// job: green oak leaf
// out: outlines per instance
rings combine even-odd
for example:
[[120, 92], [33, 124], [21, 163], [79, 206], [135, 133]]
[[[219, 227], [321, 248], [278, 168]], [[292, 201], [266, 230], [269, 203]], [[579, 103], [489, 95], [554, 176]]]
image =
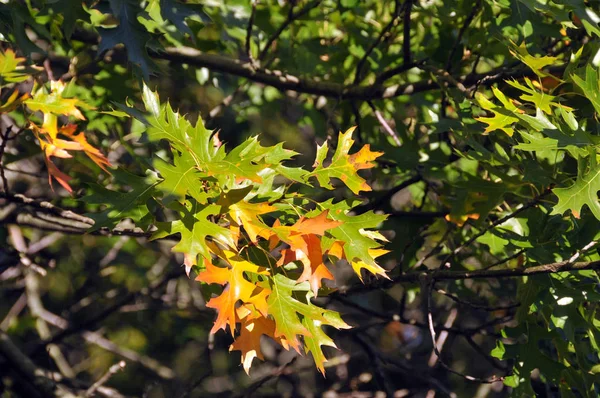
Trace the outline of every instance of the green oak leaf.
[[[311, 353], [318, 370], [323, 374], [325, 373], [323, 364], [327, 361], [321, 347], [326, 346], [337, 348], [336, 344], [333, 341], [322, 329], [322, 322], [314, 320], [308, 317], [304, 317], [302, 323], [310, 335], [304, 335], [304, 340], [306, 351]], [[323, 315], [327, 321], [325, 324], [340, 329], [344, 329], [351, 328], [340, 318], [339, 313], [331, 311], [325, 310]]]
[[558, 97], [547, 94], [542, 91], [538, 91], [534, 86], [532, 82], [529, 78], [525, 77], [525, 81], [528, 86], [524, 86], [514, 79], [505, 81], [510, 85], [526, 93], [520, 96], [519, 98], [525, 101], [531, 102], [535, 104], [536, 108], [540, 108], [544, 112], [547, 114], [552, 114], [551, 106], [558, 106], [558, 104], [553, 101]]
[[159, 158], [154, 161], [154, 166], [159, 172], [164, 179], [160, 184], [158, 188], [181, 199], [185, 198], [187, 193], [201, 204], [206, 204], [210, 195], [205, 191], [197, 173], [197, 169], [193, 159], [187, 151], [174, 156], [174, 164], [171, 164]]
[[160, 0], [160, 12], [162, 17], [175, 25], [179, 31], [189, 34], [193, 39], [193, 33], [185, 21], [186, 18], [196, 15], [198, 15], [199, 12], [191, 8], [190, 5], [173, 0]]
[[63, 17], [61, 26], [66, 39], [70, 39], [75, 29], [76, 24], [79, 19], [85, 22], [89, 22], [90, 18], [89, 14], [83, 9], [83, 2], [75, 2], [71, 0], [56, 0], [47, 2], [49, 9], [50, 7], [55, 14], [62, 14]]
[[82, 199], [87, 204], [91, 204], [106, 205], [106, 209], [99, 213], [85, 214], [96, 222], [90, 231], [98, 230], [102, 227], [113, 228], [121, 221], [126, 218], [130, 218], [136, 222], [141, 221], [148, 215], [148, 209], [146, 203], [153, 193], [155, 186], [160, 182], [154, 177], [140, 177], [119, 169], [112, 172], [116, 181], [123, 186], [127, 186], [132, 189], [127, 192], [120, 192], [111, 190], [96, 184], [89, 185], [91, 193]]
[[357, 171], [374, 167], [373, 161], [383, 154], [380, 152], [372, 152], [368, 144], [362, 147], [360, 151], [351, 155], [349, 153], [354, 141], [351, 137], [355, 128], [351, 128], [344, 133], [339, 134], [337, 147], [329, 165], [325, 167], [324, 162], [329, 150], [327, 142], [318, 147], [313, 171], [306, 176], [315, 176], [322, 187], [329, 189], [334, 189], [330, 182], [330, 178], [336, 178], [342, 181], [353, 193], [357, 194], [361, 191], [370, 191], [371, 189], [364, 179], [358, 175]]
[[9, 49], [4, 52], [0, 51], [0, 83], [5, 82], [14, 83], [18, 83], [26, 80], [30, 77], [24, 72], [24, 66], [19, 65], [25, 61], [25, 58], [16, 57], [15, 51]]
[[[318, 307], [310, 302], [310, 286], [308, 282], [299, 283], [280, 274], [275, 274], [271, 280], [271, 284], [268, 287], [271, 291], [267, 300], [269, 311], [276, 323], [275, 337], [284, 337], [288, 344], [295, 349], [299, 349], [300, 343], [297, 336], [304, 336], [304, 341], [311, 346], [307, 348], [312, 352], [315, 359], [323, 360], [320, 345], [331, 345], [330, 340], [324, 333], [315, 332], [315, 327], [320, 329], [320, 325], [329, 325], [339, 329], [350, 327], [341, 320], [338, 313]], [[306, 302], [301, 301], [294, 297], [295, 294], [306, 297]]]
[[522, 62], [528, 66], [532, 71], [540, 77], [553, 76], [548, 73], [543, 71], [542, 69], [547, 66], [555, 64], [558, 58], [550, 56], [537, 57], [530, 55], [527, 49], [524, 41], [521, 45], [517, 46], [513, 42], [511, 53]]
[[490, 252], [495, 255], [503, 254], [506, 250], [506, 247], [509, 243], [509, 241], [500, 236], [500, 234], [490, 231], [487, 231], [484, 235], [480, 236], [476, 241], [480, 243], [486, 244], [490, 248]]
[[138, 2], [131, 0], [110, 0], [110, 7], [113, 15], [119, 22], [118, 26], [113, 28], [98, 28], [101, 39], [98, 49], [99, 54], [113, 48], [119, 44], [124, 44], [127, 51], [127, 55], [130, 62], [138, 66], [141, 70], [144, 76], [145, 80], [149, 80], [149, 75], [157, 70], [157, 66], [150, 57], [146, 48], [147, 44], [152, 37], [144, 27], [138, 20], [138, 14], [142, 11]]
[[[343, 201], [334, 204], [332, 199], [321, 204], [321, 208], [329, 210], [328, 217], [332, 219], [343, 223], [339, 226], [326, 231], [338, 240], [344, 242], [344, 252], [347, 260], [351, 262], [357, 259], [371, 266], [377, 266], [376, 262], [369, 250], [381, 247], [381, 244], [375, 238], [367, 229], [375, 228], [387, 219], [387, 215], [379, 214], [369, 211], [359, 215], [350, 215], [349, 211], [351, 207], [347, 202]], [[319, 209], [307, 214], [307, 216], [314, 216], [323, 210]]]
[[[197, 178], [215, 177], [223, 188], [237, 188], [239, 183], [247, 180], [260, 184], [260, 189], [266, 189], [270, 190], [275, 176], [270, 170], [274, 171], [293, 181], [301, 181], [306, 174], [301, 168], [297, 169], [286, 168], [281, 163], [294, 157], [297, 153], [291, 150], [285, 149], [281, 143], [273, 147], [263, 147], [256, 137], [250, 138], [227, 153], [224, 146], [218, 141], [211, 130], [207, 130], [200, 117], [194, 127], [181, 115], [173, 110], [168, 102], [161, 106], [157, 95], [144, 84], [143, 91], [143, 99], [146, 109], [151, 114], [147, 119], [149, 126], [146, 133], [151, 141], [167, 140], [175, 151], [174, 158], [185, 155], [185, 159], [177, 160], [176, 168], [184, 164], [176, 173], [193, 181], [191, 168], [195, 166]], [[165, 167], [163, 162], [156, 166], [175, 174], [173, 170]], [[178, 186], [179, 194], [183, 194], [183, 189], [178, 182], [178, 178], [173, 184]], [[198, 184], [187, 185], [188, 189]]]
[[584, 205], [588, 206], [596, 218], [600, 220], [600, 204], [598, 198], [598, 192], [600, 189], [600, 165], [596, 163], [595, 154], [591, 154], [586, 158], [580, 158], [578, 163], [578, 177], [574, 184], [566, 188], [557, 188], [553, 189], [553, 193], [558, 197], [558, 203], [555, 205], [551, 214], [563, 214], [566, 210], [570, 210], [576, 218], [580, 217], [581, 210]]
[[600, 77], [597, 69], [588, 64], [585, 70], [585, 80], [575, 74], [571, 76], [574, 82], [583, 92], [585, 96], [592, 104], [597, 113], [600, 113]]
[[600, 143], [599, 138], [591, 135], [581, 130], [574, 131], [574, 135], [569, 136], [555, 130], [544, 130], [545, 137], [540, 133], [531, 132], [531, 134], [524, 131], [518, 130], [519, 134], [528, 142], [517, 144], [514, 148], [526, 151], [539, 152], [550, 150], [566, 149], [573, 157], [577, 158], [581, 156], [587, 156], [588, 152], [587, 148], [591, 146], [596, 146]]
[[[511, 103], [511, 108], [507, 109], [496, 105], [483, 96], [480, 92], [476, 94], [476, 99], [480, 107], [485, 110], [493, 113], [494, 117], [479, 117], [475, 120], [488, 124], [483, 134], [486, 134], [496, 130], [503, 130], [507, 135], [512, 136], [514, 132], [513, 124], [519, 121], [514, 112], [517, 109]], [[493, 91], [497, 98], [504, 98], [503, 94], [497, 89], [493, 88]]]
[[206, 242], [208, 236], [212, 237], [216, 241], [231, 248], [235, 248], [236, 246], [230, 230], [220, 226], [207, 218], [211, 216], [217, 216], [220, 214], [221, 206], [214, 204], [209, 204], [198, 211], [194, 209], [191, 213], [186, 211], [181, 219], [169, 222], [160, 222], [156, 224], [158, 230], [151, 235], [151, 240], [160, 239], [178, 233], [181, 235], [180, 241], [172, 249], [173, 252], [179, 252], [184, 254], [186, 258], [186, 265], [190, 266], [196, 264], [197, 256], [200, 255], [205, 259], [211, 259], [210, 252]]

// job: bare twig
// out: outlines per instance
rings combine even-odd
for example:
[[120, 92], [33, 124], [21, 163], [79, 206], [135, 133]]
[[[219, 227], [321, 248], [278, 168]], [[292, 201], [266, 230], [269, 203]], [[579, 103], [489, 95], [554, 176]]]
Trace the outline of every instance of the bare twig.
[[502, 306], [496, 306], [482, 305], [466, 301], [441, 289], [436, 289], [436, 292], [445, 296], [449, 298], [453, 301], [459, 304], [468, 306], [482, 311], [491, 312], [501, 310], [508, 310], [516, 308], [520, 306], [520, 303], [518, 303]]
[[526, 250], [527, 249], [522, 249], [511, 255], [497, 261], [490, 265], [483, 268], [481, 269], [483, 270], [487, 270], [503, 264], [516, 258], [517, 258], [523, 254]]
[[370, 210], [375, 210], [388, 203], [394, 195], [409, 186], [419, 182], [423, 180], [422, 175], [418, 174], [411, 177], [397, 185], [385, 192], [381, 197], [366, 204], [358, 206], [353, 209], [353, 212], [358, 215], [362, 214]]
[[357, 334], [353, 338], [360, 344], [367, 354], [374, 369], [375, 377], [380, 388], [382, 388], [386, 393], [387, 397], [394, 397], [394, 392], [391, 387], [382, 365], [381, 359], [376, 350], [371, 343], [361, 336]]
[[8, 330], [12, 320], [17, 317], [26, 306], [27, 304], [27, 297], [25, 293], [22, 293], [10, 309], [0, 324], [0, 330], [4, 331]]
[[267, 375], [258, 380], [247, 388], [243, 395], [245, 397], [250, 397], [261, 387], [270, 380], [275, 379], [281, 376], [295, 361], [297, 357], [294, 357], [288, 362], [274, 369]]
[[[447, 330], [441, 331], [436, 341], [435, 346], [438, 352], [441, 352], [449, 334], [450, 333]], [[454, 323], [458, 314], [457, 308], [453, 308], [450, 312], [446, 321], [443, 326], [446, 328], [450, 328]], [[438, 355], [433, 351], [428, 362], [428, 367], [434, 367], [438, 360]]]
[[433, 350], [437, 358], [436, 362], [449, 372], [453, 374], [461, 377], [466, 380], [475, 382], [488, 384], [502, 381], [504, 377], [493, 376], [490, 378], [480, 378], [464, 374], [454, 370], [442, 360], [440, 351], [438, 348], [437, 336], [433, 322], [433, 319], [431, 309], [431, 296], [433, 284], [432, 280], [426, 281], [425, 280], [426, 288], [422, 289], [421, 294], [425, 295], [424, 301], [426, 304], [426, 317], [429, 331], [433, 346]]
[[9, 140], [9, 135], [11, 131], [11, 127], [8, 127], [3, 134], [1, 134], [2, 141], [0, 144], [0, 176], [2, 180], [4, 192], [8, 195], [9, 191], [8, 181], [5, 174], [5, 170], [4, 165], [2, 161], [6, 148], [7, 144]]
[[[149, 372], [164, 380], [173, 380], [176, 376], [173, 370], [163, 365], [153, 358], [146, 356], [129, 349], [121, 347], [101, 335], [100, 333], [86, 330], [83, 330], [81, 334], [84, 340], [116, 355], [127, 360], [138, 363]], [[72, 328], [67, 320], [46, 310], [41, 313], [42, 319], [56, 327], [62, 330], [68, 330]]]
[[[220, 55], [204, 53], [199, 50], [189, 47], [169, 47], [159, 52], [148, 50], [153, 57], [179, 63], [184, 63], [194, 66], [207, 68], [211, 70], [249, 79], [253, 82], [266, 84], [282, 91], [295, 91], [301, 93], [325, 96], [343, 100], [351, 99], [360, 100], [370, 100], [392, 98], [403, 95], [410, 95], [426, 91], [439, 89], [439, 84], [429, 78], [414, 83], [396, 84], [385, 86], [380, 83], [400, 72], [382, 72], [385, 79], [380, 76], [377, 83], [372, 85], [346, 85], [334, 82], [310, 80], [279, 70], [257, 69], [246, 63]], [[479, 85], [489, 86], [497, 82], [515, 76], [522, 77], [535, 75], [532, 71], [516, 67], [512, 65], [506, 65], [485, 73], [458, 77], [452, 77], [452, 80], [459, 83], [473, 91]], [[557, 73], [564, 70], [564, 66], [549, 69], [549, 71]], [[400, 66], [403, 71], [415, 66], [410, 64]]]
[[397, 134], [389, 125], [381, 113], [375, 108], [374, 104], [370, 101], [368, 101], [368, 104], [372, 110], [375, 114], [377, 119], [383, 128], [386, 133], [392, 138], [394, 142], [398, 147], [402, 146], [402, 144]]
[[44, 396], [48, 396], [52, 397], [56, 396], [59, 388], [50, 373], [37, 367], [12, 341], [4, 331], [0, 331], [0, 354], [9, 361], [12, 366], [8, 367], [17, 371], [29, 382]]
[[474, 242], [480, 237], [490, 230], [515, 217], [524, 211], [530, 208], [535, 206], [545, 197], [551, 194], [553, 189], [547, 188], [546, 190], [516, 210], [509, 214], [495, 221], [483, 229], [472, 237], [467, 241], [455, 249], [444, 262], [448, 261], [448, 259], [461, 252], [465, 248], [469, 246]]
[[98, 389], [102, 386], [115, 374], [123, 370], [126, 365], [125, 361], [121, 361], [116, 364], [111, 366], [108, 371], [85, 392], [85, 397], [89, 397], [93, 396]]
[[447, 228], [442, 237], [432, 249], [425, 255], [418, 260], [412, 268], [418, 268], [426, 261], [433, 256], [439, 253], [442, 249], [443, 245], [447, 239], [450, 234], [454, 229], [452, 224], [448, 224]]
[[509, 373], [511, 371], [501, 363], [495, 358], [491, 356], [478, 345], [473, 338], [473, 336], [467, 335], [462, 335], [468, 343], [474, 350], [494, 367], [505, 372]]
[[576, 252], [573, 256], [568, 259], [568, 263], [573, 263], [584, 253], [590, 249], [597, 245], [598, 241], [591, 241], [582, 248]]
[[150, 286], [143, 289], [139, 292], [131, 292], [121, 297], [98, 313], [85, 320], [66, 328], [45, 341], [43, 341], [32, 350], [34, 354], [44, 348], [46, 345], [56, 343], [71, 335], [87, 330], [112, 314], [123, 306], [134, 300], [139, 295], [149, 295], [154, 291], [163, 287], [172, 279], [181, 275], [181, 270], [175, 270], [162, 277], [161, 279], [150, 284]]

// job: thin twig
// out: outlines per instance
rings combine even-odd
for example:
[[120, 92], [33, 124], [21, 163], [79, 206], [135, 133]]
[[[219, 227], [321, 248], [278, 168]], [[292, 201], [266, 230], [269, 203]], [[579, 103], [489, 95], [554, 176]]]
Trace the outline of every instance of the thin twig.
[[263, 60], [266, 55], [274, 42], [276, 41], [289, 25], [315, 8], [320, 4], [322, 0], [316, 0], [307, 4], [301, 9], [295, 13], [293, 11], [293, 4], [296, 2], [290, 2], [290, 6], [291, 8], [287, 18], [281, 26], [270, 36], [262, 50], [260, 52], [258, 59]]
[[367, 341], [361, 336], [357, 334], [353, 338], [360, 344], [367, 354], [374, 369], [375, 377], [380, 388], [385, 391], [387, 397], [391, 397], [395, 394], [391, 387], [382, 365], [380, 357], [375, 349], [370, 342]]
[[552, 193], [552, 188], [548, 188], [543, 192], [534, 198], [518, 209], [507, 215], [495, 221], [483, 229], [472, 237], [466, 242], [455, 249], [449, 257], [450, 258], [455, 255], [461, 252], [465, 248], [469, 246], [474, 242], [480, 237], [490, 230], [494, 228], [515, 217], [524, 211], [530, 208], [535, 206], [545, 197]]
[[374, 104], [370, 101], [368, 101], [368, 104], [372, 110], [375, 114], [377, 119], [383, 128], [386, 133], [390, 136], [398, 147], [402, 146], [402, 143], [398, 137], [397, 133], [391, 128], [385, 119], [379, 111], [375, 108]]
[[480, 347], [474, 340], [472, 336], [466, 335], [462, 335], [468, 343], [474, 350], [494, 367], [500, 370], [507, 372], [507, 377], [511, 371], [507, 367], [502, 364], [495, 358], [491, 356]]
[[247, 388], [243, 396], [246, 397], [250, 397], [261, 387], [270, 380], [275, 379], [281, 376], [286, 370], [288, 368], [296, 361], [297, 357], [294, 357], [288, 362], [274, 369], [269, 374], [258, 380]]
[[108, 371], [85, 392], [85, 397], [89, 397], [93, 396], [96, 391], [107, 382], [114, 375], [124, 369], [126, 365], [125, 361], [120, 361], [120, 362], [111, 366]]
[[[396, 23], [402, 9], [399, 0], [394, 0], [394, 11], [391, 18], [390, 22], [384, 27], [376, 39], [367, 49], [362, 57], [357, 64], [355, 73], [354, 84], [356, 85], [360, 83], [362, 79], [361, 75], [363, 67], [373, 51], [382, 41], [387, 34]], [[407, 3], [403, 4], [406, 6]]]
[[442, 360], [440, 351], [439, 351], [437, 343], [437, 336], [433, 322], [431, 307], [431, 296], [433, 285], [433, 281], [426, 281], [426, 286], [422, 293], [425, 297], [424, 300], [426, 304], [426, 317], [429, 331], [433, 346], [433, 350], [437, 357], [437, 363], [449, 372], [453, 374], [461, 377], [466, 380], [474, 382], [489, 384], [504, 380], [504, 377], [495, 375], [490, 378], [480, 378], [465, 374], [454, 370]]
[[596, 245], [597, 245], [598, 241], [591, 241], [582, 248], [575, 253], [570, 259], [569, 257], [568, 263], [573, 263], [584, 253]]
[[17, 300], [10, 309], [0, 324], [0, 330], [7, 331], [13, 319], [15, 319], [27, 305], [27, 297], [25, 293], [22, 293]]
[[388, 190], [380, 197], [374, 200], [363, 205], [358, 206], [353, 209], [353, 213], [359, 215], [364, 213], [370, 210], [374, 210], [378, 209], [383, 205], [388, 203], [395, 194], [408, 187], [423, 180], [423, 178], [419, 173], [405, 180], [399, 184]]
[[418, 268], [426, 261], [433, 256], [439, 253], [442, 249], [444, 243], [447, 239], [450, 234], [454, 229], [453, 225], [448, 223], [447, 228], [442, 237], [432, 249], [427, 254], [420, 258], [417, 262], [412, 268]]
[[57, 384], [49, 373], [39, 368], [14, 344], [10, 338], [4, 331], [0, 331], [0, 354], [9, 361], [9, 369], [13, 369], [17, 371], [27, 379], [43, 396], [52, 397], [57, 396], [58, 390]]
[[[81, 334], [82, 338], [87, 342], [95, 345], [122, 358], [136, 363], [149, 372], [164, 380], [172, 380], [176, 376], [173, 370], [163, 365], [155, 359], [136, 352], [127, 348], [121, 347], [106, 338], [98, 332], [83, 330]], [[55, 314], [45, 310], [40, 315], [43, 320], [56, 327], [62, 330], [71, 329], [71, 326], [67, 320]]]
[[457, 36], [456, 40], [448, 57], [445, 68], [447, 72], [451, 72], [452, 68], [452, 60], [459, 46], [461, 41], [464, 34], [478, 13], [481, 9], [481, 0], [477, 0], [477, 3], [473, 7], [471, 11], [465, 20]]
[[[435, 347], [436, 347], [438, 352], [441, 352], [444, 346], [446, 341], [449, 334], [450, 333], [446, 330], [441, 331], [436, 341]], [[453, 308], [450, 312], [446, 321], [444, 324], [444, 328], [450, 328], [454, 323], [457, 317], [458, 313], [457, 309]], [[428, 362], [428, 367], [434, 367], [438, 360], [438, 357], [435, 352], [432, 352]]]
[[73, 334], [89, 329], [112, 314], [123, 306], [134, 300], [138, 295], [142, 295], [146, 296], [163, 287], [171, 280], [181, 275], [181, 270], [177, 269], [170, 272], [161, 279], [150, 284], [150, 286], [143, 289], [139, 292], [131, 292], [118, 299], [112, 304], [101, 311], [85, 320], [72, 325], [54, 335], [50, 338], [41, 342], [32, 350], [34, 354], [43, 349], [46, 345], [56, 343]]
[[488, 312], [503, 310], [510, 310], [519, 307], [521, 303], [516, 303], [508, 305], [502, 306], [496, 306], [482, 305], [466, 301], [441, 289], [435, 289], [436, 292], [445, 296], [449, 298], [453, 301], [459, 304], [464, 305], [480, 310]]
[[9, 140], [9, 135], [11, 131], [11, 127], [8, 127], [2, 135], [1, 134], [2, 141], [0, 144], [0, 176], [2, 180], [4, 192], [8, 195], [9, 191], [8, 181], [5, 174], [4, 163], [3, 165], [2, 161], [6, 148], [7, 144]]

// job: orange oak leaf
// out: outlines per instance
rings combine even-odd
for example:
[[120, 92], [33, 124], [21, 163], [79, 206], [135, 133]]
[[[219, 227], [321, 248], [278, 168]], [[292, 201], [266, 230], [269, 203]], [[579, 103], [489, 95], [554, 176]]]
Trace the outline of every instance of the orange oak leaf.
[[327, 254], [335, 257], [339, 259], [343, 259], [343, 250], [344, 242], [335, 240], [327, 252]]
[[70, 158], [73, 156], [68, 151], [82, 151], [100, 167], [108, 173], [106, 166], [112, 166], [107, 158], [97, 149], [89, 144], [86, 139], [84, 133], [75, 134], [76, 129], [76, 125], [70, 125], [64, 126], [58, 129], [58, 133], [71, 140], [59, 139], [56, 134], [52, 134], [32, 123], [30, 127], [38, 139], [41, 148], [44, 153], [49, 175], [49, 182], [52, 187], [52, 182], [51, 178], [54, 177], [70, 194], [72, 190], [68, 183], [71, 178], [59, 170], [50, 158], [52, 157], [65, 158]]
[[[86, 106], [83, 102], [75, 98], [63, 98], [63, 92], [67, 86], [63, 81], [50, 81], [50, 94], [42, 88], [36, 91], [32, 98], [23, 101], [31, 111], [40, 111], [43, 115], [43, 122], [41, 127], [31, 123], [30, 127], [40, 142], [40, 147], [44, 153], [49, 175], [49, 182], [52, 188], [52, 177], [68, 191], [73, 192], [68, 183], [70, 177], [60, 171], [52, 161], [50, 157], [69, 158], [73, 157], [68, 151], [82, 151], [104, 171], [108, 172], [106, 167], [111, 165], [107, 158], [96, 148], [89, 144], [83, 132], [76, 134], [77, 127], [71, 124], [58, 128], [58, 115], [71, 116], [80, 120], [86, 120], [78, 107]], [[61, 135], [69, 140], [57, 138]]]
[[262, 275], [268, 274], [267, 270], [261, 270], [258, 266], [243, 259], [236, 254], [232, 252], [225, 250], [227, 261], [230, 266], [226, 268], [213, 265], [211, 261], [204, 259], [206, 269], [198, 275], [196, 279], [205, 283], [214, 283], [222, 285], [226, 285], [220, 296], [212, 298], [206, 306], [218, 310], [218, 315], [210, 333], [215, 333], [220, 329], [224, 330], [228, 324], [233, 337], [235, 332], [236, 318], [235, 309], [238, 301], [246, 302], [250, 302], [255, 289], [261, 289], [246, 279], [244, 275], [245, 272]]
[[247, 316], [242, 320], [241, 324], [240, 335], [236, 338], [234, 342], [230, 347], [229, 351], [241, 351], [241, 358], [243, 367], [248, 375], [254, 358], [264, 359], [260, 345], [262, 336], [265, 335], [274, 338], [275, 330], [275, 322], [269, 318], [261, 316], [257, 317]]
[[303, 237], [305, 235], [311, 234], [323, 236], [327, 230], [338, 227], [343, 222], [332, 220], [327, 218], [328, 214], [328, 210], [321, 212], [318, 216], [312, 218], [302, 217], [294, 224], [290, 226], [282, 226], [276, 221], [271, 228], [262, 230], [258, 234], [270, 242], [270, 247], [276, 247], [276, 241], [273, 236], [276, 235], [277, 239], [288, 244], [292, 250], [301, 250], [305, 253], [308, 253], [308, 249], [307, 244]]
[[290, 250], [286, 249], [282, 250], [281, 256], [277, 264], [281, 266], [294, 261], [301, 261], [304, 270], [296, 282], [301, 282], [308, 281], [315, 296], [317, 296], [318, 291], [322, 285], [322, 279], [334, 280], [334, 277], [323, 262], [323, 252], [321, 248], [321, 241], [317, 235], [313, 234], [310, 234], [301, 236], [305, 243], [307, 251], [299, 250]]
[[335, 221], [327, 218], [328, 214], [328, 210], [321, 212], [318, 216], [311, 218], [302, 217], [294, 224], [289, 228], [296, 233], [301, 234], [311, 233], [320, 236], [324, 235], [325, 231], [336, 227], [342, 224], [340, 221]]
[[352, 136], [355, 127], [354, 127], [339, 135], [337, 147], [329, 165], [325, 166], [325, 160], [329, 151], [329, 147], [327, 142], [317, 148], [316, 158], [313, 165], [314, 169], [309, 175], [316, 177], [322, 187], [329, 189], [335, 188], [330, 183], [331, 178], [336, 178], [340, 180], [357, 195], [361, 191], [371, 191], [370, 187], [364, 179], [357, 174], [359, 170], [371, 168], [375, 166], [374, 160], [383, 155], [383, 152], [374, 152], [370, 150], [370, 146], [366, 145], [359, 150], [360, 151], [349, 156], [349, 152], [354, 143]]
[[300, 251], [297, 251], [297, 257], [300, 253], [299, 259], [303, 264], [304, 267], [303, 272], [297, 282], [309, 281], [312, 290], [315, 296], [317, 296], [318, 291], [321, 286], [322, 279], [334, 280], [334, 277], [323, 262], [323, 253], [321, 247], [321, 241], [317, 235], [311, 234], [303, 237], [307, 245], [308, 252], [304, 253]]

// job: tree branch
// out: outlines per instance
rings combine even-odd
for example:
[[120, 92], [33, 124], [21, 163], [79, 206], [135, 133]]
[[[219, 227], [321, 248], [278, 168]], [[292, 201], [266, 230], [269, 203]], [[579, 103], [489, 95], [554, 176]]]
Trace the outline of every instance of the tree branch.
[[366, 62], [374, 50], [381, 42], [385, 36], [391, 29], [396, 23], [398, 17], [402, 8], [399, 0], [395, 0], [394, 11], [390, 21], [384, 28], [374, 42], [368, 48], [363, 56], [359, 61], [357, 65], [355, 74], [354, 83], [355, 85], [359, 84], [362, 79], [361, 74], [363, 68]]
[[[150, 51], [153, 57], [200, 67], [205, 67], [214, 71], [246, 78], [254, 82], [268, 85], [283, 91], [289, 90], [307, 94], [319, 95], [344, 100], [370, 100], [392, 98], [403, 95], [410, 95], [421, 92], [438, 89], [440, 85], [431, 79], [423, 80], [415, 83], [399, 84], [385, 86], [380, 83], [367, 86], [345, 85], [338, 83], [305, 79], [277, 70], [260, 69], [255, 70], [251, 64], [214, 54], [207, 54], [190, 47], [169, 47], [161, 51]], [[464, 76], [451, 79], [465, 87], [480, 85], [488, 86], [507, 78], [533, 75], [533, 71], [522, 69], [500, 67], [486, 73]], [[401, 71], [414, 66], [410, 64], [400, 67]], [[384, 72], [385, 79], [391, 77], [389, 72]], [[563, 70], [564, 67], [549, 70]], [[379, 82], [385, 80], [380, 77]]]
[[571, 263], [567, 260], [559, 262], [546, 264], [524, 268], [503, 269], [495, 270], [453, 271], [431, 270], [420, 272], [412, 272], [399, 275], [392, 279], [369, 285], [358, 285], [345, 289], [339, 289], [342, 294], [349, 294], [377, 289], [383, 289], [391, 287], [396, 284], [405, 282], [410, 283], [415, 283], [424, 277], [430, 278], [435, 281], [450, 280], [482, 279], [505, 278], [510, 278], [543, 274], [552, 274], [562, 272], [575, 272], [587, 270], [600, 270], [600, 260], [585, 262], [581, 262]]
[[11, 368], [15, 370], [33, 385], [44, 396], [56, 396], [59, 394], [57, 385], [50, 373], [37, 367], [12, 341], [8, 335], [4, 332], [0, 330], [0, 354], [12, 365]]

